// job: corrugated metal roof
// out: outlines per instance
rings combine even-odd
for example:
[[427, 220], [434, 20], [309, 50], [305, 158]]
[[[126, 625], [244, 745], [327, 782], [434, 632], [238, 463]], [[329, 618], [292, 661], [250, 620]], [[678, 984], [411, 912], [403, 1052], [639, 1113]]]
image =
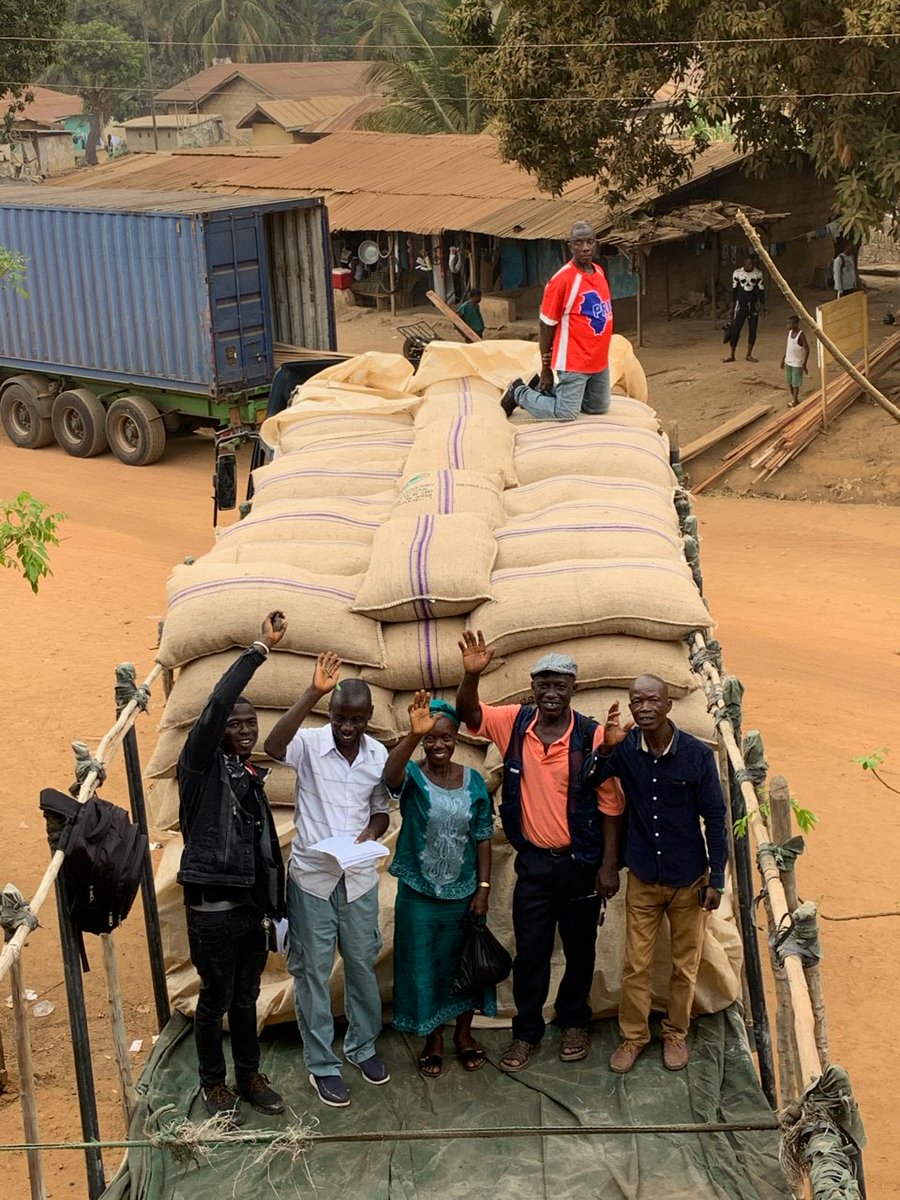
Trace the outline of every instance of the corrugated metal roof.
[[307, 197], [288, 197], [284, 193], [266, 194], [255, 193], [252, 197], [228, 195], [213, 192], [137, 190], [106, 190], [96, 194], [76, 187], [47, 189], [39, 185], [16, 184], [0, 189], [0, 208], [39, 207], [102, 211], [161, 213], [190, 216], [202, 213], [294, 204], [313, 204], [317, 198]]
[[[15, 121], [31, 121], [42, 124], [58, 122], [65, 117], [83, 113], [84, 102], [80, 96], [68, 94], [34, 84], [29, 90], [33, 93], [34, 99], [26, 105], [24, 111], [15, 114]], [[0, 97], [0, 105], [4, 109], [13, 102], [13, 97], [7, 93]]]
[[287, 99], [350, 93], [358, 90], [362, 76], [371, 64], [360, 60], [346, 61], [286, 63], [223, 63], [212, 66], [158, 93], [155, 97], [157, 101], [173, 103], [197, 103], [215, 91], [231, 78], [241, 78], [252, 88], [271, 98]]
[[382, 106], [383, 100], [378, 96], [342, 95], [315, 96], [296, 100], [260, 100], [250, 112], [237, 123], [237, 128], [245, 128], [265, 119], [289, 132], [298, 131], [323, 132], [340, 125], [349, 130], [358, 116]]
[[[566, 237], [574, 219], [590, 220], [600, 233], [612, 227], [613, 215], [590, 178], [571, 182], [557, 198], [539, 190], [532, 176], [500, 158], [495, 139], [489, 135], [397, 135], [368, 132], [334, 133], [311, 144], [288, 146], [251, 155], [182, 151], [167, 155], [132, 156], [78, 173], [77, 183], [87, 189], [115, 187], [201, 188], [250, 195], [256, 192], [326, 196], [332, 230], [396, 230], [427, 234], [452, 229], [530, 240]], [[725, 143], [714, 143], [693, 164], [688, 183], [732, 167], [747, 157]], [[658, 189], [648, 188], [630, 198], [627, 207], [635, 211], [660, 196]]]
[[222, 120], [221, 114], [201, 113], [197, 114], [187, 113], [177, 114], [158, 114], [154, 116], [143, 116], [127, 120], [122, 123], [124, 129], [142, 129], [154, 127], [168, 129], [179, 128], [192, 128], [210, 121]]

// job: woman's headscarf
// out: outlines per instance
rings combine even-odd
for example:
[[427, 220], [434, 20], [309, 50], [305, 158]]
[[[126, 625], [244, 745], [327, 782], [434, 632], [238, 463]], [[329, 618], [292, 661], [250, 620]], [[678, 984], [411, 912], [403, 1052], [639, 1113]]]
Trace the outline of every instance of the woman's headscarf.
[[445, 700], [436, 698], [431, 700], [429, 704], [429, 711], [433, 714], [445, 717], [451, 721], [457, 729], [461, 724], [461, 719], [455, 707]]

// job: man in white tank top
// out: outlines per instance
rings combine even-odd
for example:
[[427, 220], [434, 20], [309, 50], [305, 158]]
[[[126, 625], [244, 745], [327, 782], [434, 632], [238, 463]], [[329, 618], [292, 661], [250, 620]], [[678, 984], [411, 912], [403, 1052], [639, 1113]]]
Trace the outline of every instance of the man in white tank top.
[[781, 364], [785, 372], [786, 382], [791, 394], [790, 408], [799, 403], [799, 393], [803, 380], [803, 376], [809, 374], [807, 364], [810, 351], [809, 343], [800, 325], [799, 317], [793, 313], [788, 320], [787, 342]]

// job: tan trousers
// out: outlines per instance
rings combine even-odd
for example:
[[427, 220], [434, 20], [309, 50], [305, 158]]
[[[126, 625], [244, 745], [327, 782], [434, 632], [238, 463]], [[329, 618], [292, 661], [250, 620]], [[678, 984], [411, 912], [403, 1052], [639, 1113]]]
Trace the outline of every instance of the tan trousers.
[[659, 931], [664, 915], [668, 916], [671, 936], [672, 970], [670, 979], [667, 1015], [662, 1024], [663, 1035], [687, 1036], [694, 992], [702, 947], [706, 913], [698, 903], [698, 889], [706, 880], [702, 877], [689, 886], [677, 888], [645, 883], [629, 872], [626, 891], [626, 943], [619, 1017], [621, 1038], [643, 1045], [650, 1040], [648, 1021], [651, 1007], [651, 975]]

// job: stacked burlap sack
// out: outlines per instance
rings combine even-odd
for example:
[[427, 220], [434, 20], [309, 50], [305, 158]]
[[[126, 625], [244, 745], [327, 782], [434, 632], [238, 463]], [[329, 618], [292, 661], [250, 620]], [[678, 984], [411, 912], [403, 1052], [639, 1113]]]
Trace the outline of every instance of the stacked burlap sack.
[[[507, 380], [539, 370], [537, 346], [523, 342], [431, 343], [416, 374], [400, 356], [371, 353], [334, 365], [295, 391], [290, 408], [265, 422], [263, 435], [276, 457], [255, 472], [252, 512], [222, 533], [208, 555], [173, 570], [158, 659], [177, 673], [148, 770], [152, 822], [170, 835], [156, 879], [171, 992], [176, 1008], [192, 1012], [198, 984], [189, 960], [180, 889], [175, 881], [181, 851], [175, 766], [187, 732], [236, 650], [253, 640], [267, 611], [280, 607], [289, 617], [288, 635], [246, 689], [260, 716], [260, 748], [274, 722], [311, 682], [315, 654], [328, 647], [344, 659], [343, 676], [359, 676], [371, 686], [374, 710], [370, 733], [390, 745], [405, 732], [412, 693], [421, 686], [452, 700], [463, 669], [458, 643], [464, 628], [481, 629], [496, 655], [480, 686], [487, 704], [517, 703], [529, 699], [531, 665], [549, 650], [571, 655], [579, 663], [578, 709], [601, 720], [615, 699], [626, 709], [628, 684], [647, 671], [667, 680], [678, 726], [714, 744], [715, 731], [689, 663], [683, 637], [711, 622], [684, 558], [667, 441], [646, 401], [646, 382], [628, 341], [612, 339], [613, 398], [609, 414], [565, 424], [506, 418], [498, 401]], [[721, 1009], [739, 995], [740, 942], [728, 899], [708, 923], [697, 993], [698, 1011]], [[598, 971], [592, 999], [598, 1015], [615, 1011], [620, 985], [624, 927], [621, 896], [613, 902], [598, 944]], [[490, 920], [496, 934], [512, 949], [511, 904], [514, 859], [497, 824]], [[271, 956], [259, 1004], [265, 1020], [292, 1016], [292, 989], [280, 957]], [[266, 787], [285, 851], [291, 840], [294, 772], [275, 764]], [[457, 757], [485, 774], [493, 792], [503, 778], [500, 753], [462, 729]], [[381, 883], [381, 925], [385, 942], [378, 975], [389, 1006], [395, 881], [385, 870]], [[663, 1002], [669, 963], [662, 939], [654, 979], [655, 1000]], [[499, 995], [502, 1017], [513, 1012], [508, 983]], [[339, 963], [332, 981], [339, 1008], [342, 982]], [[327, 701], [318, 707], [309, 723], [326, 721]], [[396, 815], [386, 840], [396, 839]], [[556, 954], [553, 989], [562, 963]]]

